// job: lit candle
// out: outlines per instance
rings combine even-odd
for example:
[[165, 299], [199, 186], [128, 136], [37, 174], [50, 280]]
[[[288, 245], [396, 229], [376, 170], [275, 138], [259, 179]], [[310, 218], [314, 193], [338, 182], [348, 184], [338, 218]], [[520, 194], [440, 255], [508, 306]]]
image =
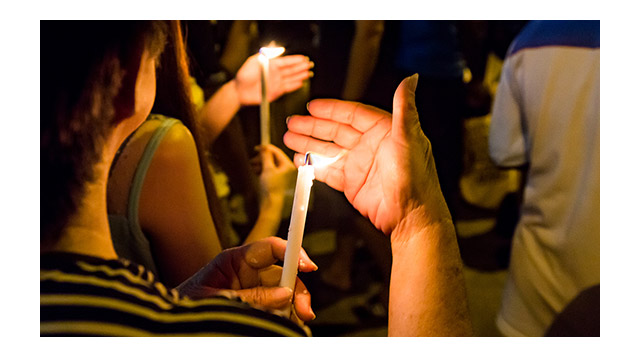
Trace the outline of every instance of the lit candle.
[[[304, 231], [311, 188], [315, 177], [314, 170], [314, 166], [324, 166], [329, 165], [342, 157], [347, 152], [343, 150], [340, 154], [332, 158], [327, 158], [310, 152], [306, 152], [304, 165], [298, 167], [298, 173], [294, 196], [285, 254], [282, 274], [279, 287], [287, 287], [295, 291], [295, 286], [298, 268], [299, 256], [302, 245]], [[281, 310], [287, 318], [290, 314], [290, 305], [286, 308]]]
[[273, 42], [267, 47], [263, 47], [260, 49], [258, 58], [261, 65], [261, 93], [260, 116], [261, 144], [266, 145], [270, 144], [270, 112], [267, 88], [267, 83], [269, 72], [269, 65], [270, 59], [280, 56], [285, 51], [284, 47], [275, 47]]

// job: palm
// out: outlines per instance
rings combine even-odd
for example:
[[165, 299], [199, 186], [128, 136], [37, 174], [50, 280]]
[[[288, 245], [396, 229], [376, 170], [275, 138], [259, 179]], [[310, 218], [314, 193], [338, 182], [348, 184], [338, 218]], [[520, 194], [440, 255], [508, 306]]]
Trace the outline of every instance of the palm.
[[406, 193], [405, 184], [406, 178], [399, 172], [406, 172], [396, 165], [407, 161], [402, 159], [405, 153], [402, 147], [391, 137], [391, 114], [372, 107], [363, 106], [355, 103], [327, 100], [311, 102], [310, 111], [322, 117], [327, 113], [333, 114], [347, 109], [349, 114], [329, 120], [315, 118], [311, 121], [303, 117], [294, 117], [289, 122], [289, 131], [285, 136], [285, 143], [291, 148], [299, 152], [313, 151], [328, 156], [335, 156], [345, 149], [349, 152], [337, 162], [326, 168], [316, 167], [315, 171], [317, 179], [344, 193], [348, 200], [381, 231], [388, 233], [396, 226], [405, 206]]
[[289, 131], [285, 134], [284, 141], [287, 146], [300, 153], [311, 151], [328, 156], [334, 156], [346, 150], [346, 154], [340, 160], [326, 168], [315, 166], [316, 178], [343, 192], [350, 202], [381, 231], [389, 234], [406, 214], [419, 205], [427, 205], [430, 212], [437, 214], [446, 212], [432, 158], [429, 142], [420, 128], [413, 98], [403, 82], [396, 93], [393, 115], [379, 109], [357, 103], [335, 100], [314, 100], [309, 105], [310, 116], [293, 116], [288, 123]]
[[[379, 124], [388, 130], [375, 129], [371, 132], [365, 133], [360, 143], [350, 151], [346, 158], [342, 169], [344, 173], [344, 181], [343, 186], [345, 195], [352, 204], [379, 229], [388, 233], [397, 222], [397, 214], [401, 211], [398, 200], [398, 177], [390, 174], [398, 171], [388, 166], [395, 162], [392, 158], [396, 156], [395, 149], [390, 141], [388, 133], [391, 127], [390, 118]], [[378, 141], [380, 145], [372, 145]]]
[[[296, 90], [302, 87], [304, 81], [311, 76], [309, 70], [312, 66], [308, 58], [301, 55], [294, 55], [290, 56], [280, 57], [270, 60], [269, 71], [267, 86], [268, 91], [267, 96], [268, 100], [272, 101], [285, 94]], [[261, 103], [261, 69], [257, 54], [249, 57], [238, 71], [236, 78], [237, 90], [241, 104], [246, 105], [256, 105]]]

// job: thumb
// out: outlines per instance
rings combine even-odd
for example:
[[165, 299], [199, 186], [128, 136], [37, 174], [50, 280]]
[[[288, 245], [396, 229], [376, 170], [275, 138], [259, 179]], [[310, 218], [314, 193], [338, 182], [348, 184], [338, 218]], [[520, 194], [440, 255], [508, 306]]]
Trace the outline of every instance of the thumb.
[[392, 127], [392, 137], [400, 140], [404, 142], [408, 142], [410, 134], [420, 127], [415, 101], [415, 95], [418, 79], [418, 75], [417, 73], [409, 77], [405, 78], [396, 89], [393, 100]]
[[261, 286], [255, 288], [236, 290], [233, 292], [244, 301], [254, 305], [272, 309], [280, 309], [292, 303], [293, 291], [287, 287], [265, 287]]

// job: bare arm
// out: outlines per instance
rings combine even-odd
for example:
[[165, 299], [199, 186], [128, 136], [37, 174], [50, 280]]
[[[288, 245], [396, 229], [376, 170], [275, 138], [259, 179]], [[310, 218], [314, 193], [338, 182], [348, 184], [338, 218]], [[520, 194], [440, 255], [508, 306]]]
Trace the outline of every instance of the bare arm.
[[194, 139], [188, 129], [182, 125], [174, 125], [167, 133], [158, 147], [148, 170], [143, 186], [140, 199], [139, 216], [141, 226], [151, 241], [153, 252], [157, 259], [158, 267], [164, 279], [171, 286], [176, 286], [204, 266], [221, 251], [221, 246], [209, 211], [205, 189], [201, 173]]
[[251, 161], [254, 166], [259, 168], [255, 170], [260, 176], [260, 209], [257, 221], [253, 228], [247, 237], [244, 244], [250, 243], [263, 238], [275, 235], [281, 223], [286, 191], [286, 190], [295, 187], [296, 171], [295, 166], [282, 150], [273, 145], [260, 146], [260, 155]]
[[224, 51], [220, 59], [220, 63], [229, 73], [234, 74], [239, 70], [246, 58], [250, 56], [249, 50], [251, 42], [257, 34], [251, 29], [257, 25], [251, 20], [235, 20], [232, 24], [228, 38], [224, 48]]
[[428, 215], [418, 210], [404, 219], [392, 233], [392, 246], [393, 260], [390, 289], [389, 318], [389, 336], [470, 336], [472, 332], [470, 323], [460, 255], [456, 239], [454, 225], [450, 219], [435, 223], [425, 219]]
[[[200, 111], [198, 119], [202, 126], [206, 141], [210, 143], [214, 142], [237, 113], [240, 108], [241, 104], [238, 97], [235, 80], [231, 80], [218, 89], [204, 105]], [[210, 145], [206, 145], [208, 148]]]
[[284, 196], [278, 195], [271, 195], [268, 198], [264, 199], [260, 202], [260, 210], [255, 224], [245, 240], [243, 244], [248, 244], [256, 241], [276, 234], [280, 225], [282, 218], [282, 212], [284, 205]]
[[[359, 103], [334, 100], [314, 100], [309, 105], [310, 116], [293, 116], [288, 123], [289, 130], [285, 135], [285, 144], [300, 153], [311, 151], [332, 157], [341, 152], [346, 152], [338, 161], [325, 168], [315, 167], [315, 178], [343, 192], [349, 201], [380, 230], [390, 235], [393, 256], [389, 308], [389, 336], [471, 336], [471, 327], [459, 253], [452, 220], [441, 192], [429, 141], [421, 130], [415, 105], [415, 90], [417, 83], [417, 74], [401, 82], [394, 97], [393, 114]], [[295, 162], [301, 163], [302, 154], [296, 154]]]
[[[220, 134], [243, 105], [257, 105], [261, 101], [260, 66], [257, 55], [253, 55], [246, 60], [238, 72], [235, 78], [222, 86], [204, 105], [199, 114], [199, 120], [205, 130], [207, 140], [212, 143]], [[306, 56], [298, 55], [287, 56], [275, 58], [270, 61], [268, 84], [268, 100], [272, 101], [287, 93], [297, 90], [302, 86], [304, 81], [312, 75], [310, 71], [313, 65]]]
[[361, 100], [374, 70], [376, 65], [380, 47], [380, 44], [384, 30], [384, 21], [376, 20], [358, 20], [356, 23], [356, 29], [350, 52], [350, 55], [342, 98], [346, 100]]

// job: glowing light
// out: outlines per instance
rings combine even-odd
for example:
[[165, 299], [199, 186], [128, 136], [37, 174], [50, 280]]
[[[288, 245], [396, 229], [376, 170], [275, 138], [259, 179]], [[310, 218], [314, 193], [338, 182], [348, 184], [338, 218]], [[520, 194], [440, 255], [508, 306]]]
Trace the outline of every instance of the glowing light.
[[273, 41], [267, 47], [263, 47], [260, 49], [258, 59], [261, 65], [261, 92], [260, 115], [261, 145], [267, 145], [271, 143], [270, 139], [271, 129], [270, 110], [268, 98], [267, 80], [269, 77], [269, 60], [279, 56], [284, 53], [285, 49], [284, 47], [277, 47]]
[[[298, 269], [299, 259], [299, 254], [302, 244], [311, 188], [315, 177], [314, 171], [316, 167], [324, 167], [332, 164], [337, 161], [346, 154], [347, 150], [342, 150], [339, 154], [334, 157], [327, 157], [316, 153], [306, 152], [304, 165], [299, 166], [297, 179], [287, 240], [287, 243], [283, 265], [283, 269], [279, 286], [284, 287], [288, 287], [294, 291]], [[280, 311], [284, 316], [289, 317], [291, 312], [291, 306], [289, 305]]]
[[272, 59], [281, 55], [284, 53], [285, 49], [286, 48], [282, 47], [275, 46], [273, 42], [268, 46], [266, 47], [262, 47], [259, 51], [260, 54], [268, 59]]
[[317, 153], [311, 152], [307, 152], [305, 159], [305, 164], [310, 164], [315, 167], [323, 168], [328, 166], [336, 162], [346, 154], [347, 150], [342, 150], [339, 154], [333, 157], [329, 157], [321, 155]]

